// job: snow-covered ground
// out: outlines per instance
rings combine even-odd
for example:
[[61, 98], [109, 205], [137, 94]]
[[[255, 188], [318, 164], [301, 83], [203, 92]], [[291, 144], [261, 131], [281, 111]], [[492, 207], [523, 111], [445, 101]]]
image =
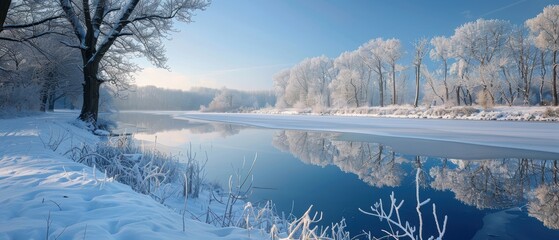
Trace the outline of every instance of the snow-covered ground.
[[[151, 197], [134, 192], [130, 187], [106, 178], [103, 173], [81, 164], [74, 162], [63, 155], [69, 148], [83, 144], [95, 144], [99, 139], [90, 133], [71, 124], [78, 114], [59, 112], [20, 118], [0, 119], [0, 239], [253, 239], [261, 237], [258, 232], [235, 228], [219, 228], [186, 218], [184, 233], [182, 215], [155, 201]], [[190, 208], [201, 208], [196, 204], [186, 203]]]
[[324, 131], [343, 133], [340, 137], [346, 140], [372, 141], [393, 147], [395, 151], [410, 154], [468, 159], [512, 157], [519, 157], [549, 159], [559, 159], [559, 124], [552, 122], [498, 121], [482, 121], [431, 119], [381, 118], [358, 116], [337, 116], [269, 114], [204, 113], [191, 112], [175, 115], [180, 118], [225, 122], [235, 124], [277, 129]]

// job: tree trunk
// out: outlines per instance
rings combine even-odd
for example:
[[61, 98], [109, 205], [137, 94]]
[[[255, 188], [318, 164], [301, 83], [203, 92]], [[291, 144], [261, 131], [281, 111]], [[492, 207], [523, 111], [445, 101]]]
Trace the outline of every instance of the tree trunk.
[[460, 106], [461, 105], [460, 96], [460, 89], [461, 91], [460, 87], [461, 88], [459, 84], [456, 89], [456, 96], [457, 102], [457, 106]]
[[350, 79], [350, 83], [353, 89], [353, 96], [355, 100], [356, 104], [356, 107], [359, 108], [360, 106], [359, 100], [359, 96], [357, 86], [353, 83], [353, 79]]
[[41, 89], [40, 94], [40, 111], [42, 112], [46, 112], [46, 109], [48, 97], [48, 92], [49, 86], [48, 88], [49, 83], [47, 82], [45, 83], [44, 83]]
[[557, 82], [557, 66], [558, 68], [557, 59], [557, 55], [558, 51], [556, 50], [554, 51], [553, 52], [553, 62], [552, 81], [552, 86], [553, 104], [554, 106], [558, 106], [559, 102], [558, 101]]
[[379, 80], [379, 103], [380, 107], [384, 107], [384, 91], [382, 75], [381, 76]]
[[380, 62], [379, 61], [377, 68], [379, 75], [379, 103], [380, 107], [384, 107], [384, 81], [382, 71], [382, 66]]
[[395, 105], [397, 104], [396, 85], [395, 68], [395, 64], [392, 64], [392, 104]]
[[99, 92], [101, 82], [97, 78], [97, 70], [90, 66], [86, 66], [84, 69], [83, 99], [82, 109], [80, 114], [79, 119], [86, 122], [89, 122], [95, 125], [98, 118]]
[[447, 80], [447, 62], [448, 61], [444, 60], [444, 79], [445, 95], [445, 102], [448, 102], [449, 100], [449, 90]]
[[418, 106], [419, 94], [419, 89], [420, 71], [420, 66], [422, 66], [418, 64], [417, 66], [416, 64], [416, 79], [415, 84], [416, 82], [415, 96], [414, 103], [414, 107], [416, 107]]
[[54, 84], [50, 84], [49, 88], [48, 97], [48, 107], [47, 111], [53, 112], [54, 110], [54, 104], [56, 100], [56, 95], [55, 97], [56, 89], [56, 85]]
[[540, 104], [540, 106], [543, 106], [544, 104], [543, 94], [544, 82], [546, 74], [545, 59], [545, 54], [542, 50], [540, 57], [541, 63], [540, 73], [541, 81], [539, 90], [539, 94], [540, 100], [539, 98]]
[[4, 0], [0, 1], [0, 32], [3, 30], [3, 26], [6, 18], [7, 16], [8, 10], [11, 3], [11, 0]]

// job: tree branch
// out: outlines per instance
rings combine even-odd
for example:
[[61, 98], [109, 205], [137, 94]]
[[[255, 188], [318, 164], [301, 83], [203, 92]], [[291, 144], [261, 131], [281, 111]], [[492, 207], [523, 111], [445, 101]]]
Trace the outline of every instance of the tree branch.
[[60, 5], [61, 3], [62, 8], [66, 15], [66, 17], [71, 24], [74, 30], [74, 32], [80, 41], [81, 45], [85, 45], [85, 39], [86, 33], [83, 27], [80, 22], [80, 21], [73, 8], [71, 0], [60, 0]]
[[86, 64], [90, 64], [95, 62], [99, 62], [103, 57], [118, 37], [122, 30], [128, 23], [128, 19], [132, 14], [136, 6], [139, 2], [139, 0], [131, 0], [128, 4], [120, 17], [120, 21], [115, 22], [113, 26], [111, 31], [108, 36], [101, 44], [99, 48], [94, 55]]
[[92, 24], [93, 29], [95, 34], [94, 38], [98, 39], [100, 27], [102, 21], [106, 15], [104, 15], [104, 13], [106, 5], [106, 0], [99, 0], [97, 4], [95, 12], [93, 17]]
[[49, 21], [55, 20], [63, 17], [62, 15], [58, 15], [56, 16], [50, 17], [39, 21], [25, 24], [9, 25], [4, 26], [3, 29], [5, 30], [18, 29], [22, 28], [26, 28], [39, 25]]

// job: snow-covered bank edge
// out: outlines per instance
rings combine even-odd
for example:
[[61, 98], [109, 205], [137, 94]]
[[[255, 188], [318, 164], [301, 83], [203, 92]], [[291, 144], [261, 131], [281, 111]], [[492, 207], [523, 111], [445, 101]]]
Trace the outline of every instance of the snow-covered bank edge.
[[420, 106], [416, 108], [410, 105], [402, 105], [400, 106], [374, 107], [317, 109], [305, 108], [307, 109], [295, 109], [291, 108], [287, 109], [267, 108], [249, 111], [250, 113], [267, 114], [282, 114], [291, 115], [295, 114], [306, 115], [332, 115], [355, 116], [383, 117], [392, 118], [416, 118], [439, 119], [481, 120], [514, 121], [551, 121], [555, 122], [559, 121], [559, 107], [539, 106], [532, 106], [528, 107], [518, 106], [513, 107], [503, 106], [498, 106], [487, 109], [485, 109], [480, 106], [456, 106], [452, 107], [440, 106], [434, 106], [430, 107], [424, 106]]
[[[477, 157], [486, 158], [518, 157], [507, 153], [506, 149], [514, 149], [520, 151], [542, 152], [546, 156], [538, 154], [537, 158], [548, 159], [558, 159], [559, 153], [557, 146], [559, 130], [559, 125], [554, 122], [498, 121], [481, 121], [426, 119], [392, 118], [378, 118], [362, 116], [330, 116], [304, 115], [229, 113], [200, 113], [188, 112], [186, 113], [177, 113], [174, 118], [218, 122], [274, 129], [279, 129], [332, 132], [346, 134], [357, 134], [371, 137], [371, 141], [393, 147], [400, 153], [465, 159], [469, 159], [470, 152], [455, 148], [447, 154], [441, 154], [437, 146], [442, 143], [482, 146], [502, 148], [496, 155], [491, 151], [485, 151], [483, 156]], [[409, 143], [418, 140], [424, 142], [423, 146]]]
[[[217, 239], [245, 239], [263, 237], [260, 231], [235, 228], [219, 228], [186, 218], [183, 232], [183, 216], [146, 195], [136, 193], [129, 187], [104, 176], [104, 173], [73, 161], [63, 155], [70, 148], [82, 145], [97, 143], [100, 139], [87, 131], [70, 124], [75, 118], [75, 114], [61, 113], [52, 113], [35, 116], [0, 120], [0, 239]], [[202, 208], [196, 201], [189, 199], [188, 206], [194, 208]]]

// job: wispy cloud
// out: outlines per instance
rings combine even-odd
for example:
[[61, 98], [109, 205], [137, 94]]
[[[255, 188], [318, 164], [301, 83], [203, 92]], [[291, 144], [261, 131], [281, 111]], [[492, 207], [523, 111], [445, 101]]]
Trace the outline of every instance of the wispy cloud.
[[521, 1], [514, 2], [510, 4], [496, 9], [485, 13], [479, 16], [481, 17], [485, 17], [495, 13], [498, 12], [505, 10], [509, 8], [525, 2], [529, 0], [519, 0]]

